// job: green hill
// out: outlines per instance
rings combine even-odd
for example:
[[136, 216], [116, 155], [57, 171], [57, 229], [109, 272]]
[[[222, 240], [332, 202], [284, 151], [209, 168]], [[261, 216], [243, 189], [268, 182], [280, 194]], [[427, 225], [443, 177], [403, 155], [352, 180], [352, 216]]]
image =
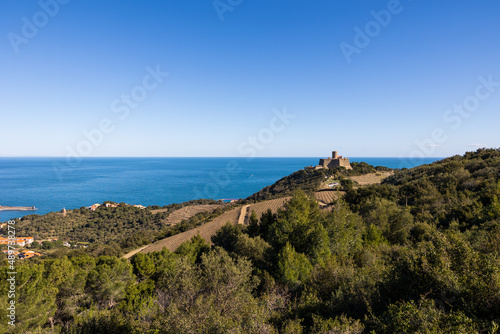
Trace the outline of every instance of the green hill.
[[328, 178], [334, 176], [339, 179], [348, 180], [349, 176], [363, 175], [380, 171], [390, 171], [391, 169], [380, 166], [375, 167], [363, 162], [357, 163], [351, 163], [352, 170], [347, 170], [343, 167], [339, 167], [331, 169], [314, 169], [308, 168], [302, 169], [282, 178], [273, 184], [265, 187], [258, 192], [255, 193], [243, 200], [243, 203], [251, 203], [283, 197], [290, 196], [296, 190], [301, 190], [309, 194], [318, 190], [319, 186]]

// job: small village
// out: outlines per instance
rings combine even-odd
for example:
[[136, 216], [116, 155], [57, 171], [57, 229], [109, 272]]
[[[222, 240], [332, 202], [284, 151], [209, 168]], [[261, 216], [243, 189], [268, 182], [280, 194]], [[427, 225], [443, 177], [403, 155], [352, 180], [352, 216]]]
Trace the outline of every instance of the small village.
[[[116, 208], [117, 207], [121, 204], [118, 203], [110, 202], [106, 202], [105, 204], [101, 204], [97, 203], [92, 205], [88, 207], [86, 207], [92, 211], [94, 211], [101, 206]], [[136, 208], [143, 209], [147, 208], [146, 207], [142, 205], [135, 205], [125, 204], [128, 206], [132, 206]]]
[[[12, 254], [16, 256], [21, 260], [22, 260], [36, 256], [40, 256], [43, 254], [29, 250], [17, 250], [20, 248], [26, 247], [30, 247], [34, 241], [34, 237], [8, 238], [0, 237], [0, 245], [11, 245], [9, 246], [15, 245], [20, 247], [14, 251], [6, 249], [1, 251], [7, 255]], [[2, 224], [2, 228], [7, 224]]]

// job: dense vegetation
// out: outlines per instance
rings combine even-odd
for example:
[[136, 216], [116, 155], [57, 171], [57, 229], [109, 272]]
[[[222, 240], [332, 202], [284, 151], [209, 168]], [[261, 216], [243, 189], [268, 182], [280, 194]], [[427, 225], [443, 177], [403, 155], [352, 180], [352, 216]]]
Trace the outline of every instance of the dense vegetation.
[[205, 204], [216, 204], [216, 201], [205, 199], [188, 201], [181, 204], [175, 203], [161, 208], [166, 211], [152, 214], [151, 210], [161, 209], [157, 206], [141, 209], [122, 203], [115, 207], [106, 207], [102, 205], [94, 211], [84, 207], [72, 210], [67, 210], [66, 214], [58, 213], [49, 213], [45, 215], [28, 215], [15, 222], [20, 236], [30, 236], [40, 240], [55, 238], [73, 243], [82, 242], [93, 244], [110, 244], [120, 251], [138, 247], [172, 235], [186, 231], [200, 225], [225, 211], [222, 207], [212, 212], [201, 212], [175, 226], [166, 226], [165, 221], [171, 212], [188, 205]]
[[[135, 255], [130, 262], [113, 256], [93, 257], [83, 250], [76, 250], [62, 256], [28, 261], [18, 265], [17, 332], [112, 333], [474, 333], [500, 333], [500, 150], [484, 149], [462, 156], [452, 157], [433, 164], [398, 172], [382, 184], [350, 189], [330, 213], [321, 213], [317, 203], [300, 190], [296, 190], [285, 208], [276, 214], [269, 212], [258, 219], [254, 215], [248, 227], [227, 224], [213, 238], [213, 247], [198, 236], [183, 244], [173, 253], [166, 251]], [[0, 278], [0, 318], [6, 319], [7, 293], [5, 269]], [[0, 332], [9, 331], [4, 321], [0, 323]]]

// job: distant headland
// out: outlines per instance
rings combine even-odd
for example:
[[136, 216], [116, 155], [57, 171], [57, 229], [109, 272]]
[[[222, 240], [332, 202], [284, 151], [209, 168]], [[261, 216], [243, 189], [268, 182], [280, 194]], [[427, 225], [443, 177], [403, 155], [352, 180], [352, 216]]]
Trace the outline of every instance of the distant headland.
[[30, 207], [12, 206], [4, 206], [0, 205], [0, 211], [34, 211], [38, 209], [34, 206]]

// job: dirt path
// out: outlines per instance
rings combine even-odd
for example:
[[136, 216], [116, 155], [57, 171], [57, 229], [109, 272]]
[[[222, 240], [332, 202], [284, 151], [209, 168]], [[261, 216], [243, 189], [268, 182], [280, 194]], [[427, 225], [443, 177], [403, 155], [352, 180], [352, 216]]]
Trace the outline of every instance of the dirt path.
[[128, 259], [130, 258], [137, 253], [138, 253], [150, 245], [145, 245], [147, 246], [144, 246], [138, 249], [132, 251], [124, 255], [122, 258]]
[[238, 222], [238, 224], [243, 224], [245, 223], [245, 219], [248, 211], [248, 209], [250, 205], [246, 205], [241, 208], [239, 219]]

